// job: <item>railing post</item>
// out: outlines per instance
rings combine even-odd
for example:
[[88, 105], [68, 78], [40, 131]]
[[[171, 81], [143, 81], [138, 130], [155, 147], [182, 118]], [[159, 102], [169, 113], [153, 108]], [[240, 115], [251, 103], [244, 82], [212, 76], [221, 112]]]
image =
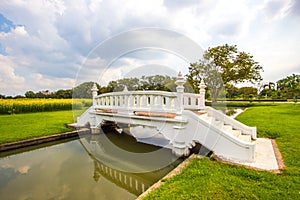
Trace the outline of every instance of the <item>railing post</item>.
[[96, 100], [97, 93], [98, 91], [98, 87], [97, 89], [96, 83], [94, 83], [92, 88], [91, 91], [92, 91], [93, 105], [95, 107], [97, 103]]
[[205, 90], [206, 86], [203, 79], [202, 78], [199, 86], [200, 96], [200, 98], [198, 104], [198, 109], [204, 109], [205, 107]]
[[147, 98], [148, 98], [144, 93], [141, 98], [141, 103], [140, 107], [144, 108], [147, 107]]
[[180, 113], [178, 114], [182, 113], [183, 107], [183, 98], [184, 86], [183, 86], [185, 82], [184, 78], [181, 72], [179, 72], [178, 75], [177, 79], [175, 83], [177, 85], [176, 89], [177, 93], [177, 103], [178, 101], [177, 111]]
[[125, 94], [123, 97], [123, 102], [122, 107], [123, 107], [127, 108], [128, 106], [128, 102], [129, 104], [128, 99], [128, 95], [125, 93], [128, 93], [128, 90], [126, 84], [123, 90], [123, 94], [124, 92]]
[[111, 96], [110, 95], [110, 100], [109, 105], [112, 106], [114, 105], [114, 99], [113, 98], [115, 97]]
[[135, 104], [136, 102], [135, 106], [139, 108], [140, 106], [141, 108], [140, 104], [141, 100], [141, 96], [140, 95], [136, 95], [135, 99], [136, 97], [136, 101]]
[[119, 97], [120, 96], [115, 96], [115, 104], [114, 102], [115, 106], [115, 107], [119, 107], [118, 101]]

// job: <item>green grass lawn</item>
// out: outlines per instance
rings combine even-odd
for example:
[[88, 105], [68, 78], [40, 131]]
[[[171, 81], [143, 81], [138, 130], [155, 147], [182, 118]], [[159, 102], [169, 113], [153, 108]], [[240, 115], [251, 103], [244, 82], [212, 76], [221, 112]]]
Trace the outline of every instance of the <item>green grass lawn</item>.
[[32, 138], [59, 133], [60, 133], [72, 130], [68, 128], [64, 124], [73, 123], [73, 114], [72, 109], [68, 111], [42, 112], [38, 113], [19, 114], [9, 115], [0, 115], [0, 143], [5, 143], [25, 139]]
[[145, 199], [294, 199], [300, 199], [300, 150], [299, 146], [300, 142], [300, 105], [290, 104], [276, 104], [276, 106], [268, 106], [252, 107], [248, 109], [238, 117], [238, 120], [250, 126], [257, 126], [258, 132], [258, 137], [268, 137], [275, 138], [284, 160], [286, 167], [281, 174], [274, 174], [270, 172], [252, 170], [245, 167], [222, 163], [217, 161], [213, 161], [207, 158], [201, 159], [194, 159], [188, 167], [183, 170], [181, 174], [165, 181], [163, 185], [153, 192], [148, 195]]

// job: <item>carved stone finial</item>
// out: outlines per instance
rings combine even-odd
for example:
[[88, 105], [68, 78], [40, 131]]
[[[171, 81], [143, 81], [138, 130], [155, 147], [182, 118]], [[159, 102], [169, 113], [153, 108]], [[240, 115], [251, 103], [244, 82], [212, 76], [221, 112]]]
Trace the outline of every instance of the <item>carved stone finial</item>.
[[183, 86], [185, 82], [184, 78], [181, 72], [179, 71], [177, 78], [175, 82], [176, 85], [179, 86]]
[[96, 83], [94, 83], [92, 88], [91, 91], [94, 92], [96, 91], [97, 93], [98, 89]]
[[126, 85], [125, 86], [123, 90], [123, 92], [128, 92], [128, 89]]
[[204, 82], [204, 79], [201, 79], [200, 85], [198, 86], [200, 90], [201, 89], [205, 89], [207, 87]]
[[179, 71], [178, 76], [178, 77], [182, 77], [182, 75], [181, 71]]

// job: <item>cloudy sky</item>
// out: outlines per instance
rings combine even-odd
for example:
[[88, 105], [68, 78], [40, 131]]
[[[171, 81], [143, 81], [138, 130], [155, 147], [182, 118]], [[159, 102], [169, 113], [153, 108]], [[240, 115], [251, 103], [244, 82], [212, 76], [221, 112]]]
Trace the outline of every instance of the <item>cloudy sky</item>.
[[187, 52], [201, 55], [201, 48], [191, 48], [197, 45], [205, 50], [209, 47], [226, 44], [237, 45], [238, 49], [250, 53], [264, 68], [262, 75], [265, 81], [275, 81], [293, 73], [300, 73], [300, 0], [238, 0], [234, 1], [220, 0], [215, 1], [205, 0], [191, 0], [187, 1], [173, 0], [152, 0], [148, 1], [114, 0], [0, 0], [0, 94], [11, 95], [23, 94], [29, 90], [37, 91], [46, 89], [53, 90], [70, 88], [83, 81], [96, 79], [100, 84], [104, 84], [111, 80], [143, 72], [147, 75], [160, 71], [172, 75], [180, 70], [186, 73], [189, 60]]

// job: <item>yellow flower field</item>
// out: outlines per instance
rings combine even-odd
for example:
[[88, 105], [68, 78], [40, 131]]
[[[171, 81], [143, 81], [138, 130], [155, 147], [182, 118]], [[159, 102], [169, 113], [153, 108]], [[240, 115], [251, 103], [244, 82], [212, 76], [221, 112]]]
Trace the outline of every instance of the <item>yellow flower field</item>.
[[0, 99], [0, 114], [13, 114], [22, 113], [37, 112], [52, 111], [67, 110], [71, 110], [72, 108], [77, 109], [81, 109], [88, 106], [91, 104], [91, 100], [87, 99], [76, 99], [75, 101], [72, 99]]

